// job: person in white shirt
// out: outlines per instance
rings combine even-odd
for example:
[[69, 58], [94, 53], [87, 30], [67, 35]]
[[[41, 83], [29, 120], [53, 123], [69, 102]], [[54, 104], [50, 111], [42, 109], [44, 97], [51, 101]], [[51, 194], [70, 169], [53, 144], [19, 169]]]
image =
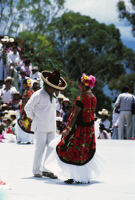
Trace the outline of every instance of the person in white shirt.
[[0, 93], [1, 98], [2, 102], [7, 104], [12, 100], [13, 96], [14, 93], [18, 91], [16, 89], [13, 85], [12, 87], [12, 81], [13, 81], [12, 77], [7, 77], [5, 80], [5, 84], [1, 90]]
[[106, 129], [104, 125], [102, 123], [101, 125], [100, 123], [99, 128], [100, 133], [98, 139], [111, 139], [111, 132], [106, 131]]
[[124, 88], [123, 86], [122, 92], [118, 97], [115, 104], [115, 108], [118, 108], [119, 106], [120, 112], [119, 120], [118, 133], [118, 139], [124, 139], [124, 135], [125, 123], [126, 125], [126, 135], [125, 133], [126, 139], [131, 139], [132, 125], [132, 119], [131, 106], [133, 101], [135, 101], [134, 97], [133, 95], [129, 93], [129, 88], [130, 87], [126, 86]]
[[37, 66], [33, 66], [32, 68], [32, 72], [30, 76], [31, 79], [33, 80], [37, 80], [40, 84], [40, 88], [44, 87], [43, 86], [43, 82], [41, 78], [41, 74], [38, 70], [38, 67]]
[[13, 77], [14, 72], [14, 68], [15, 70], [16, 68], [19, 64], [20, 57], [19, 56], [19, 52], [17, 51], [17, 47], [15, 46], [13, 46], [13, 52], [10, 53], [8, 57], [9, 71], [9, 75]]
[[57, 109], [60, 113], [61, 117], [63, 117], [64, 113], [63, 109], [63, 105], [64, 95], [60, 93], [59, 93], [57, 97], [56, 107], [56, 111]]
[[27, 58], [24, 62], [24, 65], [20, 68], [20, 72], [21, 70], [25, 71], [26, 75], [26, 76], [30, 77], [32, 72], [32, 65], [30, 60], [28, 59]]
[[65, 89], [67, 84], [66, 84], [65, 80], [61, 77], [59, 72], [57, 71], [52, 72], [44, 71], [40, 74], [44, 82], [44, 87], [34, 93], [29, 100], [25, 106], [25, 110], [28, 117], [32, 119], [32, 125], [31, 130], [35, 132], [35, 138], [36, 142], [35, 147], [34, 161], [33, 166], [33, 173], [35, 177], [42, 177], [42, 175], [48, 176], [48, 173], [51, 178], [55, 177], [52, 175], [54, 174], [41, 170], [41, 166], [44, 152], [46, 151], [46, 156], [44, 161], [44, 165], [49, 154], [48, 147], [48, 145], [52, 139], [54, 139], [56, 132], [56, 99], [54, 96], [55, 91], [60, 91]]
[[[101, 117], [102, 118], [100, 118], [96, 120], [96, 123], [98, 127], [97, 131], [98, 129], [98, 133], [96, 133], [97, 137], [97, 138], [102, 139], [110, 139], [110, 136], [108, 137], [109, 134], [107, 135], [108, 132], [110, 127], [110, 121], [108, 120], [109, 114], [108, 110], [106, 109], [102, 109], [102, 110], [98, 112]], [[106, 133], [106, 137], [104, 136]], [[104, 125], [104, 128], [103, 127]], [[103, 131], [104, 130], [104, 133]]]

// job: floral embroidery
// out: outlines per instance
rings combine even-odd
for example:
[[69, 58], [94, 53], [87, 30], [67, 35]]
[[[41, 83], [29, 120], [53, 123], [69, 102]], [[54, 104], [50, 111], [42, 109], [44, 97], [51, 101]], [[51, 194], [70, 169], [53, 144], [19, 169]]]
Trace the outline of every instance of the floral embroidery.
[[[94, 125], [90, 126], [82, 126], [76, 123], [75, 127], [72, 130], [70, 134], [62, 138], [62, 139], [58, 145], [57, 146], [56, 150], [59, 157], [62, 161], [70, 164], [77, 165], [82, 165], [88, 162], [93, 156], [95, 152], [96, 148], [95, 136], [94, 129]], [[72, 112], [68, 120], [67, 125], [68, 125], [71, 119], [72, 113], [73, 115], [75, 105], [78, 100], [82, 102], [84, 106], [82, 109], [81, 113], [78, 115], [81, 116], [77, 119], [78, 121], [83, 119], [83, 122], [86, 123], [90, 122], [90, 121], [94, 120], [94, 111], [96, 107], [96, 97], [91, 98], [86, 95], [82, 95], [82, 96], [77, 97], [75, 102], [74, 103]]]

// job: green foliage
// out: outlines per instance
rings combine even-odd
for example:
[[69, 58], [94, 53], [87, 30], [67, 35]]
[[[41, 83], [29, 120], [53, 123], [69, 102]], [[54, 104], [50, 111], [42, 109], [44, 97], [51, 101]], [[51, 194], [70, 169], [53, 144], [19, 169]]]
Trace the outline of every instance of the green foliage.
[[[118, 77], [119, 73], [115, 73], [117, 67], [120, 73], [125, 73], [122, 63], [123, 47], [118, 29], [116, 29], [114, 25], [107, 26], [104, 24], [100, 24], [95, 20], [94, 20], [89, 17], [80, 15], [79, 13], [69, 12], [62, 15], [62, 16], [53, 20], [49, 27], [50, 37], [54, 44], [56, 44], [56, 48], [58, 49], [62, 59], [64, 69], [68, 72], [70, 77], [74, 79], [78, 77], [84, 72], [94, 74], [96, 75], [98, 79], [102, 80], [102, 83], [106, 84], [113, 76]], [[109, 73], [105, 74], [106, 70]]]
[[110, 89], [114, 89], [114, 88], [119, 91], [122, 91], [123, 86], [128, 85], [130, 88], [130, 92], [133, 93], [134, 89], [135, 72], [130, 74], [126, 75], [128, 74], [124, 75], [120, 75], [119, 79], [112, 79], [109, 83], [109, 85]]
[[119, 0], [118, 4], [117, 5], [118, 10], [119, 14], [119, 18], [122, 19], [126, 19], [132, 27], [132, 33], [134, 37], [135, 35], [135, 0], [132, 0], [128, 1], [128, 3], [122, 0]]
[[56, 16], [57, 16], [62, 9], [65, 2], [65, 0], [16, 0], [17, 1], [11, 0], [1, 0], [0, 3], [0, 27], [2, 27], [1, 32], [2, 35], [8, 34], [10, 35], [17, 36], [18, 32], [26, 30], [31, 30], [40, 31], [42, 34], [47, 31], [47, 28], [50, 21]]

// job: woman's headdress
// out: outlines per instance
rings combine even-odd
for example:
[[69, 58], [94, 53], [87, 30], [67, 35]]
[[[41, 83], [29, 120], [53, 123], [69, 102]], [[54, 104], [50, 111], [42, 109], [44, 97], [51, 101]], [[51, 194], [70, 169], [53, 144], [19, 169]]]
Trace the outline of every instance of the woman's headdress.
[[85, 85], [86, 86], [91, 88], [95, 86], [96, 78], [94, 76], [90, 75], [89, 76], [84, 73], [83, 72], [81, 79], [81, 83]]
[[31, 82], [30, 78], [28, 78], [26, 79], [27, 87], [31, 88], [29, 87], [31, 87]]

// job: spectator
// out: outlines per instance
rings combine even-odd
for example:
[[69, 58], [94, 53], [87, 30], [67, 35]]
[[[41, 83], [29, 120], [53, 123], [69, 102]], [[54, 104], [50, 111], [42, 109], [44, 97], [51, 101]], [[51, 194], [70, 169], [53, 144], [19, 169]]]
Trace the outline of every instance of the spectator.
[[56, 106], [56, 110], [58, 110], [61, 114], [61, 116], [62, 118], [64, 113], [63, 108], [63, 103], [64, 95], [60, 93], [59, 93], [57, 97], [58, 100]]
[[118, 139], [124, 139], [124, 133], [125, 123], [127, 127], [126, 128], [126, 139], [131, 139], [132, 123], [132, 119], [131, 106], [133, 101], [135, 101], [135, 97], [131, 94], [129, 92], [129, 88], [130, 87], [127, 86], [123, 87], [122, 92], [118, 97], [115, 104], [115, 108], [118, 108], [119, 106], [120, 112], [119, 120], [118, 133]]
[[65, 113], [63, 116], [63, 120], [64, 124], [66, 124], [70, 115], [72, 110], [72, 106], [71, 105], [67, 105], [69, 106], [66, 106]]
[[12, 77], [7, 77], [5, 80], [5, 84], [1, 90], [1, 94], [0, 95], [3, 103], [7, 103], [7, 104], [12, 100], [13, 94], [15, 91], [16, 93], [16, 89], [13, 85], [12, 87], [12, 81], [13, 81]]
[[9, 40], [8, 36], [3, 36], [5, 37], [1, 39], [1, 42], [2, 44], [0, 48], [0, 57], [1, 55], [0, 64], [0, 81], [2, 84], [5, 78], [6, 80], [8, 73], [8, 56], [7, 47]]
[[62, 108], [65, 113], [66, 113], [66, 108], [71, 105], [71, 103], [69, 99], [65, 97], [64, 96]]
[[21, 69], [20, 72], [20, 74], [18, 82], [18, 86], [21, 97], [24, 91], [23, 85], [23, 81], [27, 78], [28, 78], [26, 75], [25, 70]]
[[17, 91], [16, 90], [13, 94], [13, 97], [11, 101], [9, 102], [8, 106], [9, 110], [20, 110], [21, 99], [20, 98], [20, 93]]
[[14, 70], [19, 64], [19, 58], [20, 60], [19, 54], [17, 50], [17, 48], [15, 45], [13, 48], [13, 52], [9, 54], [9, 59], [8, 57], [9, 62], [8, 60], [9, 66], [9, 74], [12, 78], [14, 74]]
[[41, 73], [39, 71], [37, 66], [33, 66], [32, 71], [32, 73], [30, 77], [31, 79], [36, 80], [39, 82], [40, 86], [41, 89], [43, 86], [43, 82], [41, 78]]
[[34, 92], [40, 89], [40, 85], [38, 81], [36, 80], [34, 80], [33, 83], [32, 88]]
[[[114, 108], [113, 110], [112, 119], [112, 139], [118, 139], [118, 131], [119, 117], [120, 111], [118, 107], [118, 109]], [[114, 101], [114, 104], [116, 102], [117, 98], [117, 96]]]
[[28, 78], [23, 81], [24, 92], [22, 96], [22, 102], [20, 108], [20, 116], [15, 127], [15, 131], [17, 136], [17, 143], [22, 143], [29, 144], [33, 143], [34, 138], [33, 133], [31, 130], [31, 124], [32, 120], [28, 117], [27, 116], [25, 112], [24, 107], [27, 102], [31, 97], [34, 92], [31, 88], [31, 82], [30, 78]]
[[32, 67], [31, 62], [28, 58], [25, 62], [24, 60], [24, 66], [22, 66], [20, 70], [26, 71], [25, 72], [26, 76], [30, 77], [32, 72]]
[[103, 139], [104, 137], [104, 133], [102, 133], [103, 127], [102, 125], [104, 125], [104, 131], [110, 132], [109, 131], [110, 125], [110, 121], [108, 120], [109, 114], [108, 110], [106, 109], [102, 109], [102, 110], [98, 112], [101, 117], [102, 118], [97, 119], [96, 121], [96, 125], [98, 128], [97, 129], [98, 133], [96, 133], [97, 137], [98, 138]]

